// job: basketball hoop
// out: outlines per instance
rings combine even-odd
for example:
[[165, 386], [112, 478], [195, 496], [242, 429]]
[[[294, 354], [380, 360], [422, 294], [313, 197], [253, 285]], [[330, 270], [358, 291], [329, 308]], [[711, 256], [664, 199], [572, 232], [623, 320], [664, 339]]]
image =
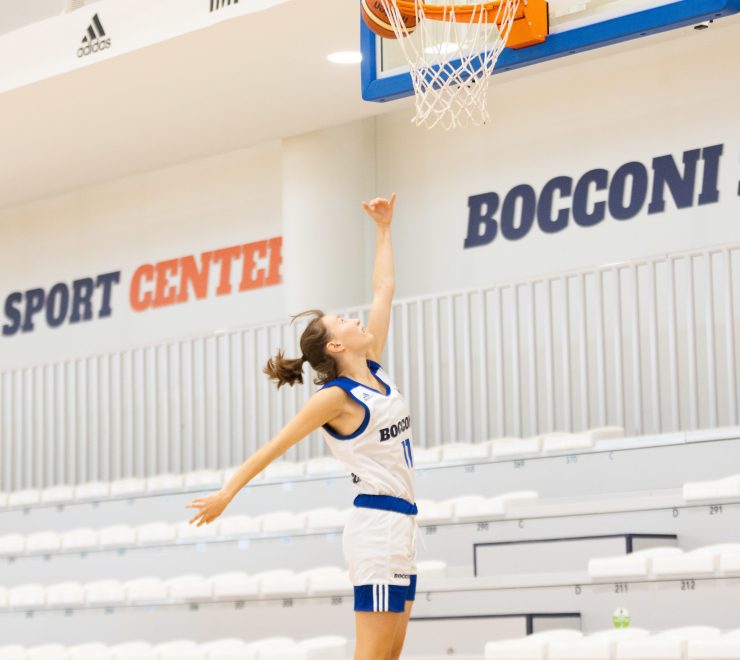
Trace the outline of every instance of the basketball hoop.
[[430, 128], [440, 125], [447, 129], [487, 123], [489, 117], [486, 105], [488, 82], [501, 52], [505, 46], [518, 48], [543, 42], [547, 33], [547, 4], [545, 0], [503, 0], [463, 4], [430, 4], [414, 0], [380, 0], [409, 67], [415, 93], [416, 114], [412, 120], [416, 125]]

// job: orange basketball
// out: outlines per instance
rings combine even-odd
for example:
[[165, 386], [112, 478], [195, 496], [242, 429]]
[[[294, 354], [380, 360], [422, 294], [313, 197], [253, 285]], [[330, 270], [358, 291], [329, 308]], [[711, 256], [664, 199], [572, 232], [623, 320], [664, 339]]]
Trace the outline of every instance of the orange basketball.
[[[381, 0], [361, 0], [361, 11], [362, 19], [369, 29], [379, 36], [390, 39], [395, 39], [396, 35], [393, 29], [392, 25]], [[417, 22], [416, 16], [402, 15], [403, 22], [409, 34], [415, 30]]]

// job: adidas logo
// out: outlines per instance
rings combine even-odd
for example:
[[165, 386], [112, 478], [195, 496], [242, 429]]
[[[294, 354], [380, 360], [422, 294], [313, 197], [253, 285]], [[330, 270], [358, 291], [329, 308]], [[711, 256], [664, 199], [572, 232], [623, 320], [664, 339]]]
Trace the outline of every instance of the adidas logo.
[[78, 58], [80, 58], [111, 47], [111, 39], [107, 36], [97, 13], [93, 17], [91, 22], [87, 29], [85, 34], [82, 39], [82, 45], [77, 51]]
[[227, 6], [231, 6], [233, 4], [238, 4], [239, 0], [210, 0], [210, 12], [220, 9]]

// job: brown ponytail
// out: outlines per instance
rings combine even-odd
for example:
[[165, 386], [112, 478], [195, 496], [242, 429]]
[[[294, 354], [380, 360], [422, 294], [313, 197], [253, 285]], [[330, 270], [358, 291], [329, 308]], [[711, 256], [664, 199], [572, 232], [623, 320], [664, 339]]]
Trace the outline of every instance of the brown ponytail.
[[[313, 381], [315, 385], [322, 385], [338, 377], [338, 366], [334, 358], [326, 353], [326, 345], [332, 338], [321, 320], [324, 314], [321, 310], [308, 310], [291, 317], [291, 323], [301, 316], [312, 315], [313, 319], [309, 322], [300, 339], [300, 347], [305, 358], [318, 374], [318, 378]], [[276, 356], [269, 359], [263, 371], [270, 379], [277, 382], [278, 389], [284, 384], [293, 385], [298, 382], [303, 384], [303, 357], [293, 359], [285, 358], [283, 350], [278, 349]]]

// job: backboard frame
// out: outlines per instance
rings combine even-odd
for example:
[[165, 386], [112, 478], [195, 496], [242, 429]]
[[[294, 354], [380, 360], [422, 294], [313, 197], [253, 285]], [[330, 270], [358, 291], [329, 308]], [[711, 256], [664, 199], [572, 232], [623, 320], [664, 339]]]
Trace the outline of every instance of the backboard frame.
[[[671, 3], [566, 31], [549, 35], [545, 43], [518, 50], [504, 49], [497, 63], [494, 73], [509, 71], [522, 67], [635, 39], [728, 16], [740, 12], [740, 0], [679, 0]], [[411, 76], [408, 72], [385, 75], [378, 73], [378, 38], [364, 23], [360, 17], [360, 40], [362, 55], [361, 71], [362, 97], [365, 101], [386, 102], [410, 96], [413, 92]]]

